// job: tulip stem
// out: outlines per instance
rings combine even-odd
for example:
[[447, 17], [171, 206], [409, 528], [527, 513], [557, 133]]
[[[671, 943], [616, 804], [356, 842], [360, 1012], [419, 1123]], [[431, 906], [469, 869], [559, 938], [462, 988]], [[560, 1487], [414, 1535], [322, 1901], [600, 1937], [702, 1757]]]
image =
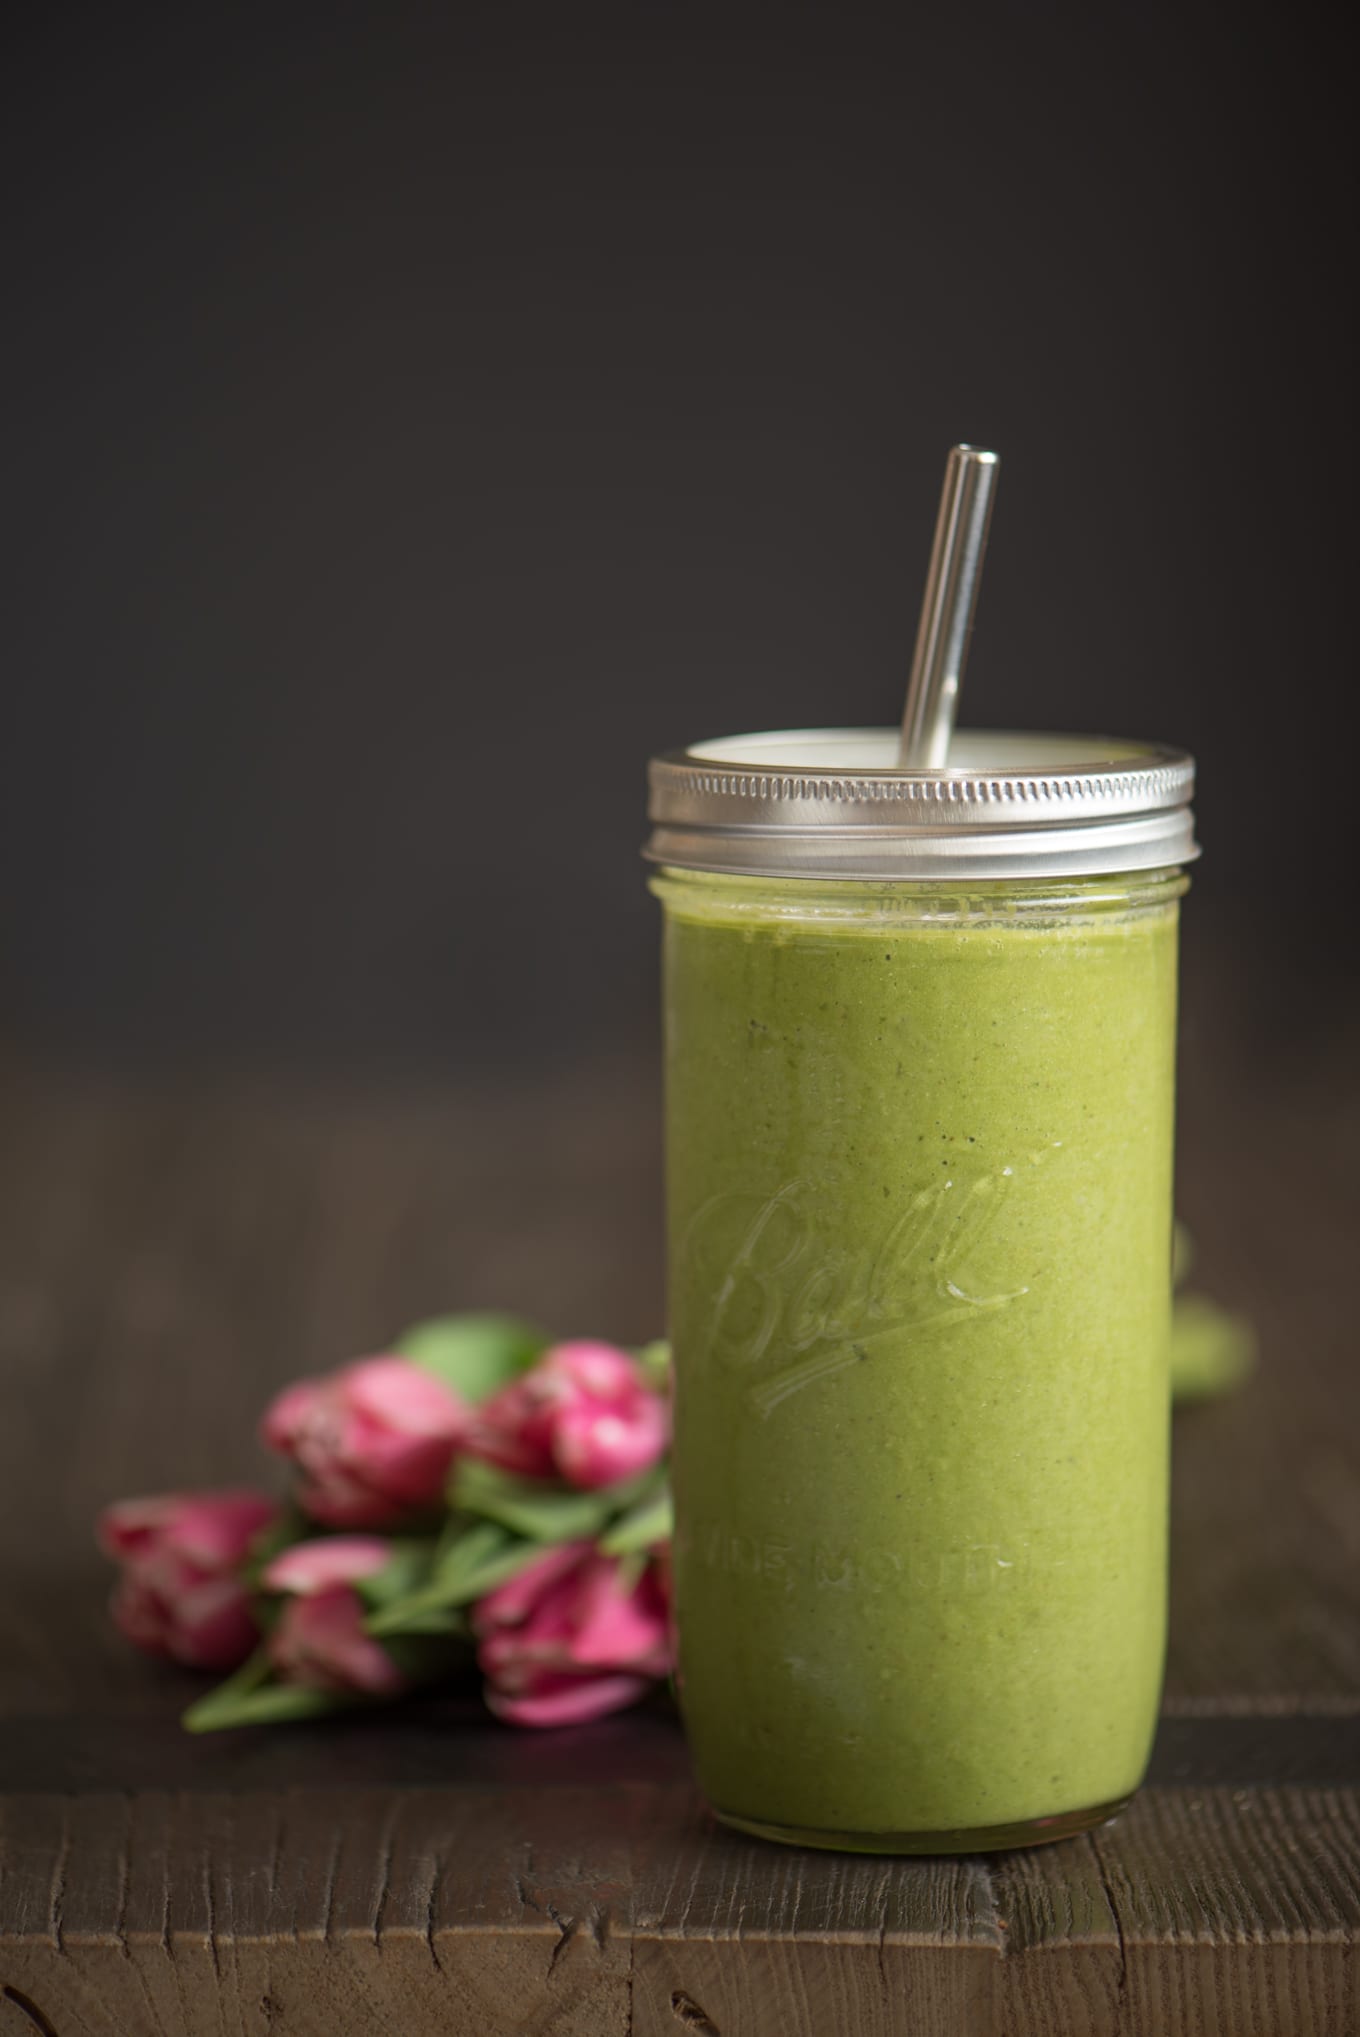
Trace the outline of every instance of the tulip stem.
[[218, 1722], [218, 1714], [233, 1711], [238, 1703], [266, 1682], [271, 1672], [271, 1664], [267, 1649], [261, 1645], [230, 1677], [192, 1705], [185, 1714], [183, 1722], [191, 1731], [212, 1730]]
[[303, 1686], [273, 1683], [227, 1697], [217, 1689], [189, 1708], [181, 1720], [186, 1730], [197, 1733], [223, 1730], [248, 1725], [285, 1723], [311, 1719], [373, 1702], [361, 1695]]

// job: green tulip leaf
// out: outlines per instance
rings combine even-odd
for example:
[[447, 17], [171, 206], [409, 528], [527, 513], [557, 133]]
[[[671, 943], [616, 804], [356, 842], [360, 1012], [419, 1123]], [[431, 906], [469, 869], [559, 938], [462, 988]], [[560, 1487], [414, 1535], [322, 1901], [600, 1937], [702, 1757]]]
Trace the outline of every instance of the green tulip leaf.
[[1210, 1399], [1229, 1391], [1250, 1375], [1256, 1360], [1256, 1336], [1250, 1323], [1244, 1318], [1230, 1313], [1204, 1296], [1193, 1294], [1178, 1297], [1173, 1304], [1170, 1344], [1171, 1385], [1173, 1398], [1179, 1401]]
[[406, 1538], [391, 1540], [389, 1560], [382, 1570], [357, 1581], [355, 1589], [368, 1606], [379, 1607], [408, 1597], [429, 1579], [437, 1546], [432, 1538]]
[[430, 1586], [441, 1593], [441, 1603], [452, 1605], [464, 1603], [484, 1590], [481, 1581], [488, 1574], [498, 1573], [507, 1555], [517, 1552], [521, 1546], [517, 1539], [496, 1522], [464, 1520], [460, 1524], [460, 1531], [441, 1552]]
[[446, 1542], [427, 1582], [406, 1596], [379, 1607], [366, 1622], [368, 1631], [378, 1637], [402, 1633], [456, 1633], [464, 1630], [460, 1610], [519, 1573], [541, 1554], [541, 1545], [512, 1535], [497, 1523], [464, 1519]]
[[450, 1504], [459, 1512], [480, 1516], [532, 1541], [545, 1544], [594, 1539], [620, 1504], [621, 1488], [606, 1488], [601, 1491], [580, 1491], [541, 1480], [519, 1479], [477, 1459], [465, 1458], [456, 1467], [449, 1494]]
[[384, 1639], [385, 1646], [397, 1635], [430, 1636], [465, 1638], [470, 1632], [465, 1614], [454, 1608], [432, 1605], [424, 1607], [414, 1602], [387, 1610], [367, 1622], [368, 1631]]
[[614, 1587], [619, 1596], [626, 1599], [632, 1596], [647, 1570], [649, 1559], [644, 1551], [634, 1551], [622, 1555], [617, 1566]]
[[516, 1318], [500, 1313], [458, 1314], [429, 1320], [407, 1328], [392, 1346], [393, 1351], [438, 1376], [463, 1399], [473, 1404], [483, 1401], [531, 1366], [548, 1346], [549, 1339], [536, 1328]]
[[670, 1373], [673, 1348], [668, 1340], [659, 1338], [635, 1350], [633, 1354], [647, 1378], [649, 1384], [657, 1391], [666, 1388]]
[[257, 1724], [283, 1723], [317, 1717], [350, 1707], [360, 1700], [346, 1693], [291, 1686], [270, 1681], [271, 1665], [262, 1648], [232, 1677], [189, 1707], [181, 1721], [189, 1732], [201, 1733]]
[[606, 1555], [621, 1556], [644, 1551], [669, 1540], [673, 1533], [674, 1519], [672, 1498], [668, 1488], [663, 1486], [637, 1503], [619, 1517], [600, 1538], [599, 1548]]
[[516, 1538], [507, 1538], [497, 1550], [487, 1552], [475, 1563], [470, 1560], [458, 1569], [452, 1581], [447, 1576], [441, 1579], [441, 1588], [446, 1595], [456, 1589], [456, 1598], [446, 1601], [460, 1606], [472, 1603], [520, 1573], [542, 1554], [541, 1546]]
[[245, 1695], [269, 1680], [272, 1675], [272, 1665], [266, 1646], [260, 1645], [244, 1663], [202, 1700], [197, 1702], [204, 1704]]

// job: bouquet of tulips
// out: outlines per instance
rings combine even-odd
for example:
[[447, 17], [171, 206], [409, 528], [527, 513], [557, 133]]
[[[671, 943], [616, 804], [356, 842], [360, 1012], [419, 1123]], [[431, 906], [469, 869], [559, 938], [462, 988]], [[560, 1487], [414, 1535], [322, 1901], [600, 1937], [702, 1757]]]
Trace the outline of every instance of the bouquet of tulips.
[[294, 1469], [292, 1498], [283, 1505], [252, 1489], [171, 1495], [112, 1504], [99, 1519], [100, 1544], [121, 1568], [111, 1607], [120, 1629], [139, 1646], [195, 1667], [233, 1673], [185, 1714], [194, 1731], [315, 1716], [438, 1682], [475, 1658], [490, 1709], [515, 1725], [545, 1726], [591, 1719], [634, 1702], [671, 1669], [667, 1559], [672, 1516], [667, 1482], [669, 1349], [661, 1343], [634, 1352], [596, 1341], [553, 1342], [506, 1315], [463, 1315], [417, 1325], [384, 1353], [285, 1388], [263, 1415], [262, 1440]]
[[[599, 1341], [552, 1342], [508, 1315], [457, 1315], [422, 1324], [400, 1337], [389, 1352], [287, 1387], [264, 1413], [262, 1439], [294, 1467], [293, 1497], [283, 1505], [252, 1489], [172, 1495], [113, 1504], [100, 1518], [100, 1543], [121, 1568], [111, 1610], [120, 1628], [138, 1645], [188, 1665], [233, 1673], [185, 1714], [192, 1731], [308, 1717], [438, 1682], [475, 1659], [490, 1709], [515, 1725], [548, 1726], [590, 1719], [633, 1703], [672, 1668], [669, 1610], [669, 1347], [659, 1342], [633, 1352]], [[1180, 1293], [1172, 1316], [1172, 1391], [1178, 1400], [1212, 1398], [1250, 1372], [1256, 1347], [1250, 1325], [1201, 1295]], [[1176, 1281], [1188, 1271], [1190, 1240], [1177, 1230]]]

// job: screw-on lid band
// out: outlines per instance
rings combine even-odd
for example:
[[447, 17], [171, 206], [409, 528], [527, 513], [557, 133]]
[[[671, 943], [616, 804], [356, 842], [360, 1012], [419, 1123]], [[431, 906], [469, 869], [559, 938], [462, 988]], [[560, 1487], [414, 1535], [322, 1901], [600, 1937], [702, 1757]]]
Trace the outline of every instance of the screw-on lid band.
[[645, 852], [654, 863], [722, 873], [813, 878], [1029, 878], [1157, 869], [1182, 865], [1198, 855], [1190, 806], [1196, 767], [1186, 753], [1159, 745], [1074, 735], [962, 731], [952, 741], [949, 766], [941, 771], [898, 769], [896, 729], [774, 731], [705, 742], [654, 759], [650, 767], [652, 833]]

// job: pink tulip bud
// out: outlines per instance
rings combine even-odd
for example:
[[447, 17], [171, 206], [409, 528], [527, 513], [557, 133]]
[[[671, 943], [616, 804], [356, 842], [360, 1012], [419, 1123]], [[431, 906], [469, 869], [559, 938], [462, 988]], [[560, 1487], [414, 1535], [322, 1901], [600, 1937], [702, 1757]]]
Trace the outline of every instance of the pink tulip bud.
[[632, 1705], [648, 1692], [649, 1679], [624, 1675], [581, 1678], [544, 1672], [539, 1672], [520, 1695], [508, 1695], [503, 1688], [489, 1683], [485, 1690], [485, 1700], [490, 1710], [508, 1723], [526, 1727], [548, 1728], [586, 1722]]
[[473, 1411], [461, 1444], [466, 1452], [514, 1473], [534, 1477], [561, 1477], [579, 1488], [596, 1489], [636, 1475], [658, 1462], [669, 1444], [669, 1410], [629, 1353], [603, 1343], [579, 1341], [556, 1345], [529, 1371]]
[[526, 1477], [552, 1477], [555, 1473], [552, 1445], [553, 1408], [537, 1381], [538, 1366], [533, 1371], [504, 1387], [474, 1409], [460, 1446], [466, 1454], [485, 1460], [506, 1471]]
[[273, 1558], [260, 1574], [263, 1588], [289, 1595], [269, 1636], [268, 1653], [275, 1669], [284, 1682], [313, 1688], [391, 1697], [404, 1689], [406, 1680], [384, 1649], [364, 1631], [366, 1608], [353, 1585], [383, 1569], [391, 1557], [391, 1546], [379, 1537], [354, 1535], [319, 1538], [294, 1545]]
[[287, 1599], [268, 1640], [268, 1654], [275, 1670], [284, 1682], [309, 1688], [390, 1697], [398, 1694], [407, 1686], [405, 1677], [380, 1644], [364, 1631], [365, 1607], [351, 1585], [339, 1584]]
[[634, 1702], [671, 1666], [665, 1597], [651, 1566], [631, 1582], [623, 1559], [601, 1556], [590, 1543], [575, 1543], [545, 1551], [527, 1570], [486, 1596], [473, 1610], [473, 1627], [479, 1638], [478, 1661], [487, 1679], [486, 1702], [498, 1716], [523, 1726], [546, 1726], [592, 1719]]
[[476, 1603], [473, 1615], [474, 1630], [481, 1637], [500, 1629], [520, 1627], [530, 1616], [547, 1590], [575, 1573], [595, 1546], [590, 1541], [571, 1541], [546, 1548], [506, 1582], [496, 1587]]
[[601, 1488], [634, 1476], [655, 1464], [665, 1452], [669, 1438], [667, 1411], [660, 1400], [649, 1392], [625, 1411], [591, 1402], [566, 1406], [560, 1414], [554, 1439], [554, 1456], [561, 1474], [573, 1485], [587, 1489]]
[[122, 1567], [110, 1608], [120, 1630], [140, 1647], [193, 1667], [231, 1670], [247, 1657], [259, 1639], [241, 1570], [254, 1539], [278, 1514], [272, 1500], [251, 1491], [232, 1490], [199, 1494], [175, 1494], [115, 1503], [103, 1512], [96, 1527], [100, 1546]]
[[295, 1544], [274, 1557], [261, 1572], [261, 1585], [267, 1590], [299, 1596], [313, 1596], [343, 1584], [353, 1584], [376, 1574], [391, 1561], [392, 1545], [377, 1536], [350, 1536], [324, 1537]]
[[405, 1514], [440, 1505], [450, 1463], [469, 1419], [466, 1404], [432, 1373], [397, 1355], [363, 1359], [323, 1378], [303, 1380], [285, 1389], [268, 1408], [261, 1429], [266, 1444], [292, 1459], [303, 1475], [298, 1502], [315, 1520], [337, 1527], [383, 1527]]

